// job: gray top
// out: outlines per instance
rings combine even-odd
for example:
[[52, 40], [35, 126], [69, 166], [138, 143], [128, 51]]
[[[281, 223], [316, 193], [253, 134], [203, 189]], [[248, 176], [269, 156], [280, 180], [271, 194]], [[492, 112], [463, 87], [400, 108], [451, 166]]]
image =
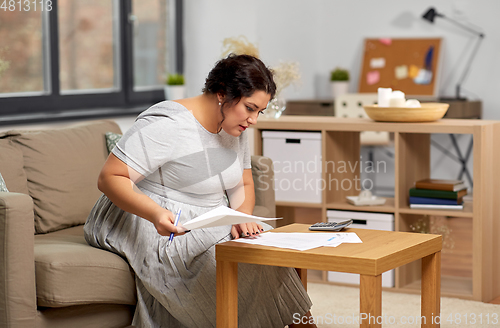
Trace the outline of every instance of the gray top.
[[193, 205], [210, 207], [219, 204], [224, 196], [224, 190], [234, 188], [241, 179], [243, 170], [251, 168], [247, 135], [245, 131], [238, 137], [231, 136], [223, 131], [217, 134], [211, 133], [202, 126], [188, 109], [179, 103], [171, 101], [164, 101], [153, 106], [139, 115], [134, 125], [124, 135], [113, 150], [113, 154], [137, 172], [146, 177], [136, 185], [141, 189], [149, 191], [161, 196], [174, 200]]

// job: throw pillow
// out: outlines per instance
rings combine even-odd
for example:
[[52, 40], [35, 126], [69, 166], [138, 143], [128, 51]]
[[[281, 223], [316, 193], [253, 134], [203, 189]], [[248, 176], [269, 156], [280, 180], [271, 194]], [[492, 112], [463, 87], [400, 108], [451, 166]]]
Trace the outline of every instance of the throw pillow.
[[1, 174], [0, 175], [0, 192], [9, 192], [7, 188], [4, 180]]
[[123, 136], [120, 134], [115, 133], [111, 132], [106, 132], [105, 134], [107, 150], [109, 155], [121, 138]]

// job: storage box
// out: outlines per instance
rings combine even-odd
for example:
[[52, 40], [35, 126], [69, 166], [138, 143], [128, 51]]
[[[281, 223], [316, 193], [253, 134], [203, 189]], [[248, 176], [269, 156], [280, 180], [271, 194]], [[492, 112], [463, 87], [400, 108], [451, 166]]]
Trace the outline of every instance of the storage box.
[[[348, 219], [353, 219], [353, 223], [350, 227], [355, 228], [379, 230], [394, 231], [394, 214], [378, 213], [331, 210], [327, 210], [327, 222], [337, 222]], [[354, 274], [339, 272], [328, 272], [328, 281], [352, 284], [359, 284], [360, 278], [359, 274]], [[390, 270], [382, 274], [382, 287], [394, 287], [394, 270]]]
[[276, 201], [322, 203], [322, 185], [321, 137], [321, 132], [265, 131], [262, 132], [263, 146], [263, 155], [273, 159], [275, 179]]

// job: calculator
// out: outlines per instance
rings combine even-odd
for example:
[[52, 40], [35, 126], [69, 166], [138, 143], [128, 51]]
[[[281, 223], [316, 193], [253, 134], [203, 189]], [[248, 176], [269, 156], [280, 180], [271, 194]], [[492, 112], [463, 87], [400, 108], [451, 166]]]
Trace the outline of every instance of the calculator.
[[353, 223], [353, 219], [350, 219], [345, 221], [339, 222], [322, 222], [316, 223], [310, 226], [308, 230], [315, 231], [339, 231]]

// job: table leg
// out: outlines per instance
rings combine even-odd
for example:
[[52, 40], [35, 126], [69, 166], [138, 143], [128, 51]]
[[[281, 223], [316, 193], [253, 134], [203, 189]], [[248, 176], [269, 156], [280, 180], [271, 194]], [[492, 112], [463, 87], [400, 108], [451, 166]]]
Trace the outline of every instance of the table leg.
[[295, 268], [306, 291], [307, 291], [307, 269], [301, 268]]
[[238, 262], [216, 261], [216, 324], [217, 328], [231, 328], [238, 327]]
[[422, 261], [422, 274], [421, 297], [421, 316], [426, 318], [425, 323], [423, 319], [421, 327], [440, 327], [440, 319], [436, 320], [438, 315], [440, 317], [440, 301], [441, 279], [441, 253], [440, 251], [423, 258]]
[[360, 327], [364, 328], [371, 327], [381, 327], [382, 319], [382, 275], [373, 276], [365, 275], [360, 275]]

